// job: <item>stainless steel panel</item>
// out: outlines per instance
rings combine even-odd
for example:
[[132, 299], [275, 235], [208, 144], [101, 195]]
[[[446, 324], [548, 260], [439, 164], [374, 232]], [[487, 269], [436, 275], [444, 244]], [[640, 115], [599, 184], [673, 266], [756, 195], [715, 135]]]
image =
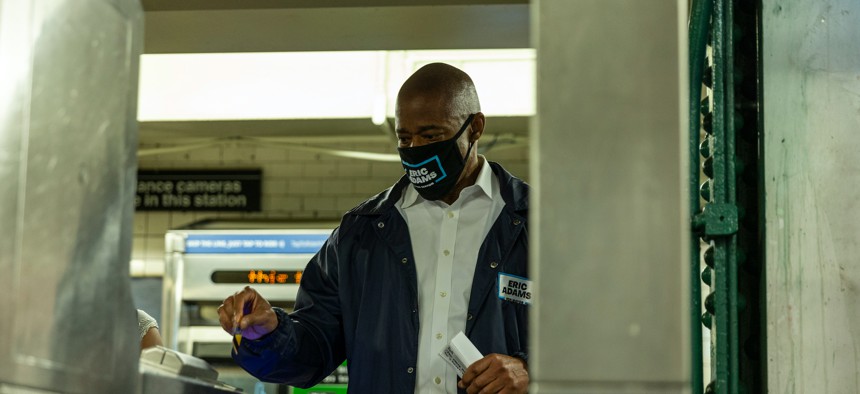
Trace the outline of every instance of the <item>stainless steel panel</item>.
[[164, 346], [171, 349], [178, 350], [178, 331], [180, 323], [180, 314], [182, 306], [184, 267], [182, 253], [173, 252], [166, 254], [165, 261], [165, 268], [163, 280], [162, 295], [162, 320], [160, 324], [160, 332], [163, 340]]
[[135, 315], [128, 284], [128, 261], [130, 256], [132, 206], [135, 174], [137, 65], [141, 46], [142, 10], [134, 0], [0, 0], [0, 180], [0, 222], [7, 229], [0, 241], [0, 287], [12, 298], [0, 304], [0, 384], [4, 386], [71, 393], [133, 392], [136, 384], [138, 343]]
[[784, 1], [764, 0], [762, 15], [763, 38], [764, 168], [766, 247], [768, 390], [775, 393], [856, 393], [860, 384], [860, 265], [857, 257], [860, 253], [860, 125], [860, 2], [852, 0], [808, 1]]
[[685, 208], [687, 160], [686, 155], [686, 1], [584, 0], [540, 0], [533, 3], [533, 36], [537, 52], [537, 112], [532, 130], [532, 178], [536, 190], [532, 202], [532, 274], [536, 287], [532, 318], [530, 366], [534, 392], [599, 393], [689, 392], [689, 324], [687, 318], [687, 293], [688, 213]]
[[242, 390], [220, 384], [206, 382], [196, 379], [175, 375], [167, 374], [152, 368], [142, 367], [140, 373], [140, 381], [137, 393], [142, 394], [198, 394], [241, 393]]
[[56, 394], [56, 391], [48, 391], [36, 389], [29, 388], [25, 388], [20, 386], [13, 386], [2, 383], [0, 383], [0, 394]]

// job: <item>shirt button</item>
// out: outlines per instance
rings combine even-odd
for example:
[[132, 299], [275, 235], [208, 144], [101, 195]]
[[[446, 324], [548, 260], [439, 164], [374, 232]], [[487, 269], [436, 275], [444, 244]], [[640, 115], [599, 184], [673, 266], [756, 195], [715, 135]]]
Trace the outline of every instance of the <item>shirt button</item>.
[[448, 250], [444, 250], [443, 253], [446, 257], [447, 256], [450, 254], [450, 251]]
[[521, 224], [521, 221], [518, 219], [514, 219], [513, 221], [513, 225], [517, 225]]
[[498, 264], [496, 261], [494, 261], [490, 263], [490, 268], [494, 269], [497, 268]]
[[449, 218], [453, 218], [455, 216], [453, 212], [448, 212], [448, 214], [447, 214]]
[[436, 377], [434, 380], [437, 385], [441, 383], [441, 379], [440, 377]]
[[384, 228], [384, 223], [380, 222], [377, 224], [378, 228]]
[[473, 315], [472, 314], [468, 314], [467, 319], [467, 320], [471, 320], [473, 319]]
[[447, 292], [443, 291], [441, 293], [440, 291], [440, 296], [444, 298], [445, 297], [447, 296]]
[[407, 258], [402, 258], [401, 262], [403, 263], [401, 264], [405, 264], [409, 261], [408, 260]]
[[409, 367], [408, 369], [407, 367], [407, 373], [412, 374], [414, 372], [414, 368], [413, 367]]
[[442, 339], [443, 335], [444, 334], [438, 333], [436, 335], [436, 339]]

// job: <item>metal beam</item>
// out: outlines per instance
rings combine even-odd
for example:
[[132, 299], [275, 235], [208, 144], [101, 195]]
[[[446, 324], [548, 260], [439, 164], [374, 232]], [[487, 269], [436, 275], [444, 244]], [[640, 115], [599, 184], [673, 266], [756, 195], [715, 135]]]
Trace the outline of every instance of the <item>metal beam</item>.
[[144, 53], [159, 53], [206, 53], [363, 50], [444, 49], [529, 48], [529, 6], [525, 4], [495, 4], [488, 5], [405, 6], [371, 7], [254, 9], [220, 10], [151, 11], [146, 13]]

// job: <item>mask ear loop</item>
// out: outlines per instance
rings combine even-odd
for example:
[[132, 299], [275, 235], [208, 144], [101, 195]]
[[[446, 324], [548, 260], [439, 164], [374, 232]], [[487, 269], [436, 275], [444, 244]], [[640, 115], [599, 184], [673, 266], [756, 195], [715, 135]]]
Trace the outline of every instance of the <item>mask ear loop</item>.
[[469, 143], [469, 148], [468, 148], [463, 160], [464, 167], [468, 160], [470, 153], [471, 150], [474, 143], [472, 142]]
[[[471, 127], [471, 124], [474, 119], [474, 114], [470, 114], [463, 126], [463, 128], [458, 134], [465, 132], [466, 129]], [[464, 166], [467, 161], [470, 154], [470, 152], [474, 144], [474, 140], [469, 142], [469, 147], [464, 157], [462, 159]], [[469, 137], [468, 133], [467, 135], [467, 139]]]

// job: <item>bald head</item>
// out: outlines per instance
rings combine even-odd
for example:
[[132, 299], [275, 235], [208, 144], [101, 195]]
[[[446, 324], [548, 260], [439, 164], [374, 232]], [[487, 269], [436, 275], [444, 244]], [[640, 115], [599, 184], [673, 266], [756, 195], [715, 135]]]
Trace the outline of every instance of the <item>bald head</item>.
[[474, 84], [469, 75], [457, 68], [444, 63], [432, 63], [422, 67], [414, 73], [404, 82], [397, 96], [397, 109], [398, 113], [401, 106], [408, 102], [417, 100], [438, 107], [455, 116], [466, 116], [480, 111], [480, 104]]

